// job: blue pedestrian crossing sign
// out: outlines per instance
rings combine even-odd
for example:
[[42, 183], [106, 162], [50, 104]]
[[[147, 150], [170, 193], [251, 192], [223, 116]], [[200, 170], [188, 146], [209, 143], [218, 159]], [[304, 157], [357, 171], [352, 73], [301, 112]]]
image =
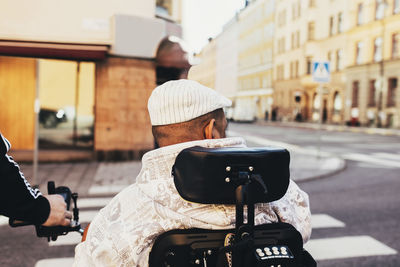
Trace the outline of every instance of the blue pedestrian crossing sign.
[[312, 70], [312, 78], [314, 82], [325, 83], [331, 82], [330, 81], [330, 63], [327, 61], [313, 61]]

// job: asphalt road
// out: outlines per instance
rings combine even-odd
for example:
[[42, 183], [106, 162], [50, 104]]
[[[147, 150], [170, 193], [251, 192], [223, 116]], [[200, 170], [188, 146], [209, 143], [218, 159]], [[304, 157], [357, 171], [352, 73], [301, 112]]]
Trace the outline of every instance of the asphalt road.
[[[332, 257], [324, 255], [325, 259], [318, 260], [318, 266], [400, 266], [400, 255], [378, 255], [387, 253], [393, 254], [392, 248], [397, 254], [400, 250], [400, 234], [399, 230], [400, 212], [400, 137], [347, 132], [325, 131], [320, 132], [312, 129], [261, 126], [252, 124], [229, 124], [229, 130], [248, 137], [255, 136], [295, 145], [312, 150], [318, 149], [346, 159], [347, 165], [345, 170], [335, 175], [325, 178], [301, 183], [300, 187], [309, 194], [312, 214], [327, 214], [343, 223], [342, 227], [324, 227], [313, 230], [311, 243], [315, 240], [324, 240], [332, 251]], [[359, 250], [364, 251], [361, 257], [356, 255]], [[259, 144], [248, 142], [248, 146], [256, 146]]]
[[[294, 145], [315, 151], [320, 146], [320, 151], [328, 152], [347, 160], [347, 169], [330, 177], [299, 183], [300, 187], [309, 194], [312, 213], [319, 222], [314, 228], [311, 239], [306, 246], [310, 246], [310, 250], [318, 261], [318, 266], [400, 266], [400, 234], [398, 230], [400, 218], [400, 199], [399, 195], [400, 187], [400, 137], [345, 132], [323, 131], [319, 133], [315, 130], [251, 124], [230, 124], [229, 130], [236, 132], [245, 137], [255, 136]], [[74, 253], [74, 247], [79, 237], [74, 232], [70, 234], [49, 246], [45, 239], [36, 238], [33, 227], [25, 227], [14, 229], [0, 223], [0, 266], [13, 267], [35, 266], [39, 267], [52, 266], [62, 267], [69, 266]], [[96, 203], [82, 208], [80, 212], [96, 212], [102, 204], [96, 198]], [[257, 143], [248, 142], [248, 146], [258, 146]], [[326, 249], [319, 252], [319, 248]], [[48, 261], [44, 259], [53, 259]]]

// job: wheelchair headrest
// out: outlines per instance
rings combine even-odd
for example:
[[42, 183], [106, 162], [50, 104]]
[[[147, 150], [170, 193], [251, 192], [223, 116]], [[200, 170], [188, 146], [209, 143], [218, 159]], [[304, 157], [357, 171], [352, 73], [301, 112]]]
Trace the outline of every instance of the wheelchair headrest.
[[[182, 198], [188, 201], [205, 204], [235, 204], [235, 192], [236, 188], [243, 179], [252, 175], [256, 175], [260, 177], [256, 182], [252, 182], [251, 191], [250, 193], [255, 203], [265, 203], [274, 201], [280, 199], [286, 193], [289, 183], [289, 167], [290, 157], [289, 153], [286, 149], [278, 148], [207, 148], [196, 146], [181, 151], [177, 157], [173, 169], [174, 182], [178, 191]], [[265, 195], [265, 187], [269, 193]]]

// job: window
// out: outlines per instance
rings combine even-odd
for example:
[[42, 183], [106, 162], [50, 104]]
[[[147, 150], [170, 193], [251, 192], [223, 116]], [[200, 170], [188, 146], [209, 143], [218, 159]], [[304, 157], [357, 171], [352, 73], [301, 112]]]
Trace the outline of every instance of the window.
[[330, 17], [329, 26], [329, 34], [331, 37], [334, 33], [334, 17], [332, 16]]
[[313, 0], [309, 0], [309, 7], [315, 7], [316, 5], [315, 1], [316, 2], [317, 1]]
[[331, 51], [329, 51], [327, 55], [327, 58], [330, 63], [330, 69], [334, 69], [333, 66], [333, 52]]
[[291, 36], [291, 49], [294, 49], [296, 47], [295, 38], [295, 33], [292, 33]]
[[374, 41], [374, 54], [373, 58], [374, 62], [378, 62], [382, 60], [382, 37], [377, 37]]
[[285, 52], [285, 39], [283, 36], [282, 38], [278, 40], [278, 53], [282, 53]]
[[387, 101], [387, 105], [388, 107], [392, 107], [396, 105], [396, 94], [398, 81], [397, 78], [389, 78], [388, 83], [388, 90]]
[[338, 71], [342, 69], [343, 67], [343, 51], [344, 50], [340, 49], [338, 51], [337, 49], [336, 56], [336, 70]]
[[354, 107], [358, 107], [358, 99], [359, 85], [359, 81], [353, 81], [352, 94], [352, 105], [350, 106]]
[[338, 34], [339, 33], [343, 32], [343, 13], [340, 12], [338, 15], [337, 30]]
[[370, 80], [369, 85], [368, 103], [369, 108], [370, 107], [374, 107], [376, 104], [376, 100], [375, 102], [376, 96], [376, 80]]
[[290, 70], [289, 77], [292, 78], [293, 78], [294, 74], [294, 66], [293, 62], [290, 62]]
[[393, 3], [393, 14], [397, 14], [400, 13], [400, 0], [394, 0]]
[[308, 25], [308, 40], [314, 40], [315, 38], [315, 22], [309, 22]]
[[398, 58], [400, 57], [400, 51], [399, 47], [400, 43], [400, 33], [397, 33], [392, 35], [392, 57], [393, 59]]
[[299, 77], [299, 61], [296, 61], [295, 64], [295, 76], [296, 78]]
[[278, 65], [277, 68], [277, 80], [283, 80], [284, 76], [284, 65], [282, 64], [283, 65]]
[[306, 74], [311, 74], [312, 70], [312, 57], [307, 57], [306, 60]]
[[385, 10], [385, 1], [383, 0], [375, 0], [375, 20], [378, 20], [383, 19]]
[[300, 31], [297, 31], [296, 34], [296, 47], [299, 48], [300, 46]]
[[362, 64], [362, 62], [363, 42], [357, 42], [356, 49], [356, 57], [355, 61], [356, 65]]
[[364, 9], [363, 3], [359, 3], [358, 5], [357, 18], [357, 25], [362, 25], [364, 22], [364, 17], [363, 13]]
[[297, 7], [298, 14], [298, 18], [302, 17], [301, 16], [301, 1], [303, 0], [299, 0], [298, 3], [298, 9]]
[[286, 10], [284, 10], [280, 12], [278, 16], [278, 26], [280, 27], [285, 26], [286, 22]]
[[334, 108], [334, 114], [340, 114], [342, 107], [342, 99], [339, 92], [337, 90], [334, 95], [334, 100], [333, 104]]
[[302, 0], [298, 0], [298, 1], [293, 3], [292, 6], [292, 19], [295, 20], [300, 17], [300, 11], [301, 5], [300, 1]]

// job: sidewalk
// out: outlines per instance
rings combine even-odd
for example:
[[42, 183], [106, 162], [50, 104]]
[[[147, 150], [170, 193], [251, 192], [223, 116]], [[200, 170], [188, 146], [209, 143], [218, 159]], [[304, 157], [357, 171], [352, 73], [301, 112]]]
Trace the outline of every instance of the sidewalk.
[[325, 124], [314, 123], [306, 122], [286, 122], [274, 121], [256, 120], [255, 124], [266, 126], [290, 127], [297, 128], [313, 129], [317, 130], [320, 129], [328, 131], [348, 132], [361, 133], [372, 134], [376, 134], [390, 136], [400, 136], [400, 129], [383, 128], [365, 127], [356, 127], [343, 125]]

